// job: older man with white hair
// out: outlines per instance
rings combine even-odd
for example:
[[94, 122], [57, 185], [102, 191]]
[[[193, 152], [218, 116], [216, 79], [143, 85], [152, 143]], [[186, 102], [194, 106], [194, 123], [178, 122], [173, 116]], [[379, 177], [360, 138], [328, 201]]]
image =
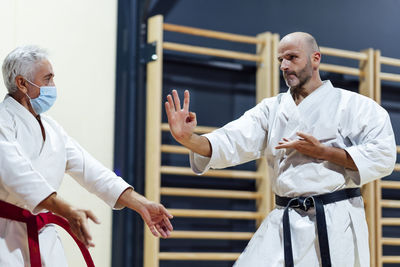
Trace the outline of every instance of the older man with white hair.
[[[33, 255], [29, 254], [28, 239], [30, 245], [33, 238], [23, 223], [12, 219], [15, 214], [22, 210], [23, 216], [31, 217], [49, 211], [63, 217], [69, 222], [72, 232], [87, 247], [94, 246], [88, 227], [88, 218], [98, 223], [98, 220], [91, 211], [74, 207], [61, 198], [57, 193], [65, 173], [70, 175], [89, 191], [95, 194], [114, 209], [121, 209], [125, 206], [138, 212], [155, 236], [169, 237], [172, 226], [169, 220], [172, 217], [162, 205], [150, 201], [134, 191], [130, 185], [96, 160], [65, 132], [61, 126], [51, 118], [43, 114], [54, 104], [57, 94], [52, 66], [45, 51], [35, 46], [23, 46], [15, 49], [5, 58], [2, 68], [4, 80], [8, 93], [0, 107], [0, 266], [28, 266]], [[39, 243], [42, 265], [47, 266], [68, 266], [59, 237], [54, 226], [50, 224], [43, 227], [39, 233]], [[42, 215], [42, 220], [46, 220], [46, 216]]]

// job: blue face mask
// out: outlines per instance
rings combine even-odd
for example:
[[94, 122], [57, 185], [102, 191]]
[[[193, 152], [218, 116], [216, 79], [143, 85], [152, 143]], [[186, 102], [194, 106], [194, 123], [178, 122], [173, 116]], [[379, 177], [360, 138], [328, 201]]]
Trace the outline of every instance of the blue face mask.
[[33, 99], [32, 99], [27, 95], [30, 100], [32, 107], [37, 114], [39, 114], [43, 113], [47, 111], [51, 108], [55, 101], [57, 97], [57, 91], [55, 86], [42, 86], [40, 87], [33, 83], [28, 80], [27, 79], [28, 82], [37, 87], [40, 89], [40, 93], [38, 97]]

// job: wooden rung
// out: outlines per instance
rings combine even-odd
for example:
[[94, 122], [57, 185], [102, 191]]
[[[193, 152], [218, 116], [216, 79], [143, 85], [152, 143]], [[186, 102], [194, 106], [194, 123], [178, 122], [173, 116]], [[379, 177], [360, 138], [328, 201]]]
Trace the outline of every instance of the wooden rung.
[[171, 232], [171, 236], [168, 238], [185, 239], [212, 239], [233, 240], [250, 240], [254, 233], [250, 232], [223, 232], [201, 231], [176, 231], [176, 230]]
[[387, 65], [398, 66], [400, 67], [400, 59], [398, 59], [386, 57], [381, 56], [379, 59], [380, 63], [383, 64]]
[[262, 57], [255, 54], [245, 53], [227, 50], [209, 48], [189, 45], [175, 43], [167, 42], [163, 42], [163, 50], [170, 50], [188, 53], [206, 55], [219, 57], [236, 59], [241, 60], [259, 62], [263, 61]]
[[229, 41], [246, 43], [255, 44], [264, 44], [263, 40], [260, 40], [254, 37], [250, 36], [241, 35], [221, 32], [217, 31], [207, 30], [196, 28], [165, 23], [164, 22], [163, 27], [164, 31], [169, 31], [182, 33], [186, 34], [199, 36], [211, 38], [220, 39]]
[[389, 245], [396, 246], [400, 246], [400, 238], [382, 238], [381, 241], [382, 245]]
[[160, 252], [158, 255], [159, 260], [192, 260], [196, 261], [199, 260], [220, 261], [235, 261], [240, 255], [240, 253], [195, 253], [187, 252], [189, 253], [177, 252]]
[[356, 76], [362, 76], [362, 72], [357, 68], [348, 67], [337, 65], [335, 65], [322, 63], [320, 65], [320, 70], [329, 72], [345, 74]]
[[187, 209], [168, 209], [169, 212], [174, 216], [179, 217], [202, 218], [215, 218], [238, 219], [253, 220], [260, 219], [264, 218], [262, 214], [257, 212], [239, 211], [216, 210], [209, 210]]
[[367, 55], [364, 53], [351, 51], [338, 49], [325, 47], [320, 47], [321, 54], [324, 56], [326, 55], [330, 56], [334, 56], [338, 57], [354, 59], [359, 60], [365, 60], [367, 59]]
[[224, 190], [204, 189], [182, 188], [162, 187], [160, 191], [161, 195], [177, 196], [194, 197], [198, 197], [221, 198], [245, 199], [259, 199], [262, 197], [261, 193], [249, 191], [229, 190]]
[[400, 171], [400, 164], [398, 163], [396, 163], [394, 169], [394, 171]]
[[400, 256], [382, 256], [381, 261], [383, 263], [400, 263]]
[[396, 82], [400, 82], [400, 76], [399, 74], [385, 73], [381, 72], [383, 73], [379, 73], [381, 74], [379, 75], [381, 80], [392, 81]]
[[[217, 129], [218, 128], [213, 127], [201, 126], [196, 126], [194, 132], [198, 134], [202, 134], [209, 133]], [[164, 131], [170, 131], [168, 123], [162, 123], [161, 126], [161, 130]]]
[[189, 149], [186, 148], [182, 146], [174, 145], [161, 145], [161, 152], [163, 153], [167, 153], [184, 154], [189, 154]]
[[393, 181], [383, 180], [381, 181], [380, 182], [381, 188], [392, 189], [400, 189], [400, 181]]
[[260, 173], [252, 171], [225, 170], [209, 170], [205, 173], [200, 176], [194, 173], [191, 168], [185, 167], [165, 166], [161, 166], [160, 170], [162, 174], [177, 175], [197, 176], [202, 177], [202, 176], [209, 177], [224, 178], [247, 179], [255, 179], [262, 178], [262, 175]]
[[400, 201], [398, 200], [382, 200], [380, 201], [381, 207], [386, 208], [400, 208]]
[[380, 222], [381, 222], [382, 225], [389, 226], [400, 226], [400, 218], [381, 218]]

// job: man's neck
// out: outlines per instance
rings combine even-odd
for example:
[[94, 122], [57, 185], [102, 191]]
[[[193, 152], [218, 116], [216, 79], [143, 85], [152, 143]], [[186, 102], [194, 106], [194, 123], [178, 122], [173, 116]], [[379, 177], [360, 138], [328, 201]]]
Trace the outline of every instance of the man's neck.
[[33, 109], [31, 104], [29, 100], [26, 95], [22, 92], [18, 90], [17, 91], [9, 95], [12, 97], [19, 103], [29, 111], [35, 118], [38, 116]]
[[314, 79], [316, 80], [311, 80], [302, 86], [301, 87], [293, 88], [290, 89], [294, 102], [298, 105], [309, 95], [313, 92], [323, 84], [321, 80], [322, 79]]

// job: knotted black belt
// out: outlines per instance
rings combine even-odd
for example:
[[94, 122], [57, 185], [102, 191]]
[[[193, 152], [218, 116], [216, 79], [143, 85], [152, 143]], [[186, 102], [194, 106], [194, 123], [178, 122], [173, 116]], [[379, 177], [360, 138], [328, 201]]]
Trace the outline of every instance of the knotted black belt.
[[309, 196], [310, 197], [297, 197], [293, 198], [283, 197], [276, 195], [275, 202], [277, 205], [285, 207], [283, 218], [284, 253], [285, 263], [285, 267], [294, 267], [291, 239], [289, 215], [289, 208], [297, 208], [306, 211], [310, 208], [315, 207], [316, 215], [317, 228], [321, 259], [323, 267], [330, 267], [331, 263], [328, 239], [324, 209], [323, 205], [361, 196], [360, 188], [351, 188], [325, 194]]

